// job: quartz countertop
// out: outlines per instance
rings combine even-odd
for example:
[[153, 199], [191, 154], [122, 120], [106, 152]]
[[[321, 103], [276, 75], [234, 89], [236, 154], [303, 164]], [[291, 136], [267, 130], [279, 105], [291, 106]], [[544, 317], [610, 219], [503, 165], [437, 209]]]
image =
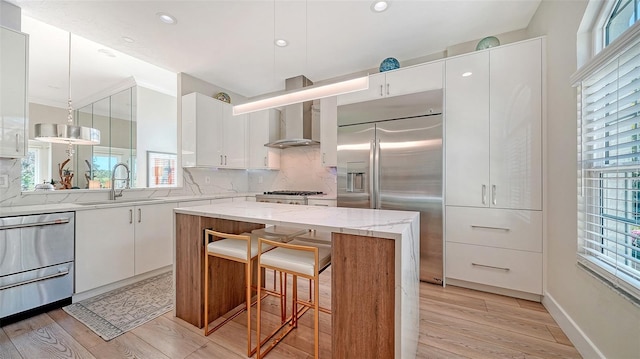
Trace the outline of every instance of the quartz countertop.
[[384, 210], [377, 210], [354, 208], [306, 206], [245, 201], [241, 202], [227, 203], [223, 205], [207, 205], [173, 209], [177, 213], [241, 221], [247, 221], [272, 225], [279, 225], [368, 236], [395, 239], [400, 239], [407, 228], [419, 221], [419, 212]]
[[[138, 205], [194, 201], [201, 200], [209, 200], [242, 197], [251, 197], [255, 195], [254, 193], [227, 193], [207, 195], [187, 196], [149, 197], [131, 198], [127, 197], [125, 192], [125, 197], [117, 199], [114, 201], [108, 199], [104, 200], [85, 201], [57, 203], [46, 203], [33, 205], [5, 206], [0, 207], [0, 217], [37, 214], [87, 210], [113, 207]], [[43, 201], [46, 201], [46, 197], [43, 197]]]

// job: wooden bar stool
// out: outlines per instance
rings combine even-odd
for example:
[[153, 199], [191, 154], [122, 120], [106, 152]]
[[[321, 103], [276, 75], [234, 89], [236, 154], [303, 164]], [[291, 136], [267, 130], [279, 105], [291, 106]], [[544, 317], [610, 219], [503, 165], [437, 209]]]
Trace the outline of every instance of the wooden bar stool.
[[[205, 264], [204, 319], [204, 335], [208, 336], [242, 313], [247, 312], [247, 356], [250, 357], [255, 353], [256, 348], [252, 348], [251, 341], [251, 303], [253, 285], [252, 281], [253, 271], [253, 267], [252, 263], [257, 259], [258, 251], [258, 236], [247, 233], [238, 235], [220, 232], [206, 228], [204, 233], [206, 246]], [[245, 278], [246, 294], [245, 305], [213, 328], [209, 330], [209, 307], [208, 303], [209, 293], [209, 257], [216, 257], [238, 262], [245, 264]], [[257, 289], [258, 287], [258, 294], [256, 300], [259, 304], [262, 298], [260, 297], [261, 279], [258, 275]], [[281, 297], [281, 303], [283, 294], [272, 291], [268, 291], [263, 288], [263, 292]], [[266, 245], [260, 247], [264, 250], [268, 250], [273, 247]], [[211, 237], [217, 237], [221, 239], [210, 242]]]
[[[272, 338], [280, 328], [272, 333], [263, 341], [259, 340], [256, 352], [256, 358], [259, 359], [264, 356], [292, 330], [297, 328], [298, 318], [308, 309], [314, 309], [314, 357], [319, 358], [319, 312], [322, 311], [330, 314], [330, 310], [319, 307], [319, 274], [331, 264], [331, 247], [330, 242], [313, 240], [308, 238], [296, 238], [287, 243], [271, 241], [263, 238], [259, 238], [258, 249], [271, 249], [267, 252], [262, 251], [258, 255], [258, 278], [259, 282], [262, 268], [270, 269], [293, 276], [292, 313], [290, 319], [290, 326], [261, 353], [261, 346]], [[297, 292], [297, 277], [310, 279], [313, 283], [313, 297], [306, 301], [298, 299]], [[257, 337], [260, 338], [261, 328], [261, 305], [258, 301], [257, 310]], [[304, 310], [298, 310], [298, 305], [302, 305]], [[258, 288], [258, 296], [260, 296], [260, 288]]]

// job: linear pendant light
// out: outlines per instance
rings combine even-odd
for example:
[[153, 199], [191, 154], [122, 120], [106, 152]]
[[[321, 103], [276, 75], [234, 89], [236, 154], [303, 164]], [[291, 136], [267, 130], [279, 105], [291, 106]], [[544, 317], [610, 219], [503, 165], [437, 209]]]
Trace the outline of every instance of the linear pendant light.
[[68, 144], [67, 154], [70, 158], [74, 153], [72, 145], [95, 145], [100, 144], [100, 131], [94, 128], [75, 125], [73, 123], [73, 110], [71, 96], [71, 33], [69, 33], [69, 52], [68, 75], [68, 83], [69, 91], [67, 124], [43, 123], [34, 124], [34, 139], [44, 142]]
[[364, 77], [357, 78], [336, 83], [324, 85], [306, 87], [301, 90], [286, 92], [280, 95], [275, 96], [233, 106], [233, 115], [239, 115], [269, 109], [293, 104], [308, 101], [339, 95], [369, 89], [369, 76]]

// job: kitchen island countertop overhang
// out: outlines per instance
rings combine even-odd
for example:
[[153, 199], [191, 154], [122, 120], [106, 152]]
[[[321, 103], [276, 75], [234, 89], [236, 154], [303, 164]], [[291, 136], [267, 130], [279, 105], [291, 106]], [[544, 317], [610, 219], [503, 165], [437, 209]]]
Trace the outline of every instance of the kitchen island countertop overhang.
[[[332, 266], [332, 352], [334, 357], [371, 353], [375, 357], [414, 358], [416, 353], [419, 327], [419, 212], [334, 207], [301, 206], [247, 201], [174, 209], [174, 219], [176, 254], [175, 266], [176, 280], [176, 315], [197, 326], [202, 326], [202, 312], [204, 300], [198, 302], [198, 296], [202, 297], [203, 283], [199, 272], [204, 270], [203, 260], [204, 252], [202, 229], [214, 226], [226, 227], [230, 231], [245, 231], [265, 225], [278, 225], [332, 232], [333, 245]], [[222, 314], [227, 307], [241, 303], [223, 303], [229, 298], [215, 298], [207, 303]], [[368, 298], [354, 309], [348, 297]], [[189, 302], [184, 300], [184, 295], [197, 300]]]

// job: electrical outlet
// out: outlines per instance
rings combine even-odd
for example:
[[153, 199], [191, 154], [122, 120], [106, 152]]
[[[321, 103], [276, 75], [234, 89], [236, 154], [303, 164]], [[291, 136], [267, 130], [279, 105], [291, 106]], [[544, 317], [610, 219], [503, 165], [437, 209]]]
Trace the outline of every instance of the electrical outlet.
[[205, 182], [206, 184], [210, 184], [211, 180], [209, 176], [206, 176], [205, 178]]
[[9, 184], [8, 175], [0, 175], [0, 188], [8, 188], [9, 186]]

